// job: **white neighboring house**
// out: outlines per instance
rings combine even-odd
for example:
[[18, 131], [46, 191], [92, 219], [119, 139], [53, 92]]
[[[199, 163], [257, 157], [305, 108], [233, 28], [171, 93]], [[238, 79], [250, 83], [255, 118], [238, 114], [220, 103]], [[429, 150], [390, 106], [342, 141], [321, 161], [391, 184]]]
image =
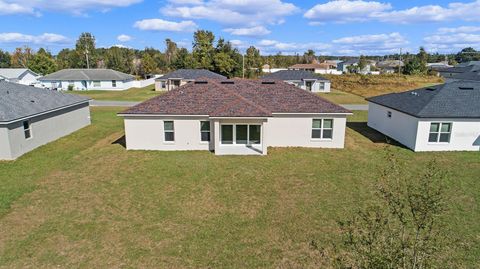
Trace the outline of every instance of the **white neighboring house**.
[[135, 78], [134, 76], [110, 69], [64, 69], [39, 78], [39, 81], [43, 84], [45, 88], [51, 89], [64, 90], [115, 90], [113, 91], [125, 90], [135, 86]]
[[221, 79], [226, 79], [226, 77], [222, 75], [213, 72], [205, 69], [179, 69], [166, 74], [162, 76], [155, 79], [155, 91], [169, 91], [184, 85], [190, 82], [197, 80], [198, 78]]
[[288, 68], [276, 68], [272, 67], [268, 64], [266, 64], [262, 66], [262, 73], [273, 73], [284, 70], [288, 70]]
[[307, 64], [296, 64], [287, 68], [290, 70], [298, 70], [309, 71], [318, 74], [324, 74], [341, 75], [343, 72], [337, 70], [336, 64], [332, 62], [330, 62], [318, 63], [314, 61], [313, 63]]
[[38, 79], [39, 75], [29, 69], [25, 68], [0, 68], [0, 78], [3, 78], [3, 80], [14, 83], [33, 86], [34, 85], [38, 82], [37, 77]]
[[84, 97], [64, 93], [45, 89], [40, 89], [8, 82], [0, 81], [0, 160], [12, 160], [17, 158], [25, 153], [84, 127], [90, 124], [89, 99]]
[[473, 81], [457, 81], [440, 85], [399, 93], [394, 93], [368, 98], [369, 105], [368, 126], [394, 139], [414, 151], [480, 151], [480, 83]]
[[205, 79], [192, 82], [130, 108], [118, 115], [124, 118], [126, 144], [127, 150], [160, 150], [164, 151], [195, 150], [213, 151], [217, 155], [266, 155], [269, 147], [344, 148], [346, 118], [351, 112], [316, 95], [281, 81], [249, 80], [242, 79], [224, 80]]
[[[342, 72], [343, 73], [350, 73], [351, 69], [358, 69], [358, 64], [359, 66], [360, 59], [356, 58], [358, 59], [351, 59], [341, 62], [337, 64], [337, 70]], [[367, 62], [365, 66], [362, 70], [356, 70], [357, 73], [365, 75], [368, 74], [379, 74], [379, 72], [373, 72], [371, 71], [373, 64], [374, 66], [373, 61], [371, 61], [367, 60]]]
[[330, 92], [331, 84], [330, 80], [322, 77], [310, 71], [298, 70], [283, 70], [274, 73], [268, 74], [262, 77], [262, 79], [271, 80], [281, 80], [285, 82], [296, 86], [304, 90], [317, 93], [320, 92]]

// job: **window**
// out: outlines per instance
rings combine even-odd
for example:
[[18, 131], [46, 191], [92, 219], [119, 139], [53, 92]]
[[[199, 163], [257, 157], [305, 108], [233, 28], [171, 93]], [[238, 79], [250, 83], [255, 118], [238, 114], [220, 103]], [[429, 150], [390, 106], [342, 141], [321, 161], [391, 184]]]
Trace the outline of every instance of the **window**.
[[166, 88], [166, 82], [165, 81], [161, 81], [161, 88], [164, 89]]
[[93, 81], [93, 86], [96, 87], [100, 87], [101, 86], [101, 82], [99, 81]]
[[74, 81], [68, 81], [68, 85], [70, 86], [74, 86]]
[[332, 139], [333, 137], [333, 119], [314, 119], [312, 125], [312, 138], [315, 139]]
[[31, 138], [31, 129], [29, 121], [23, 121], [23, 126], [25, 139], [27, 139]]
[[117, 81], [116, 80], [112, 80], [112, 87], [115, 87], [113, 88], [117, 87]]
[[320, 90], [324, 90], [325, 88], [325, 83], [324, 82], [320, 82], [319, 84], [319, 88]]
[[236, 125], [221, 125], [221, 140], [222, 144], [227, 144], [248, 145], [261, 144], [261, 125], [238, 124]]
[[387, 117], [390, 118], [392, 117], [392, 112], [391, 111], [387, 111]]
[[450, 143], [451, 129], [452, 124], [450, 123], [431, 123], [430, 128], [429, 136], [429, 140], [427, 140], [431, 143]]
[[172, 121], [164, 121], [164, 141], [167, 142], [173, 142], [174, 140], [174, 122]]
[[313, 85], [312, 81], [307, 81], [305, 82], [306, 88], [306, 90], [311, 91], [312, 91], [312, 83]]
[[201, 141], [207, 142], [210, 141], [210, 122], [208, 121], [201, 121], [200, 124], [201, 137]]

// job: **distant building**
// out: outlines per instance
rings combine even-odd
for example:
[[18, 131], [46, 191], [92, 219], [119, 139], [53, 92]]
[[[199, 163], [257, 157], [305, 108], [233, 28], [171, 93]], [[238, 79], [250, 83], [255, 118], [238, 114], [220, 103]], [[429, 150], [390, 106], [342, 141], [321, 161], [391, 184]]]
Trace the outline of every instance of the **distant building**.
[[36, 148], [73, 132], [90, 124], [89, 99], [84, 97], [64, 93], [45, 89], [40, 89], [14, 83], [0, 81], [0, 160], [12, 160]]
[[0, 79], [10, 82], [25, 85], [29, 85], [33, 86], [34, 85], [38, 82], [37, 77], [38, 79], [39, 75], [29, 69], [25, 68], [0, 68]]
[[298, 70], [309, 71], [318, 74], [333, 74], [337, 75], [342, 73], [336, 70], [336, 65], [333, 63], [326, 63], [328, 62], [323, 63], [313, 62], [314, 63], [306, 64], [297, 64], [293, 65], [288, 68], [290, 70]]
[[[359, 63], [359, 59], [358, 58], [356, 59], [351, 59], [341, 62], [337, 65], [337, 70], [342, 72], [345, 73], [351, 73], [351, 70], [356, 68], [357, 67]], [[370, 74], [372, 65], [374, 65], [374, 62], [370, 61], [367, 61], [367, 63], [363, 69], [362, 70], [358, 70], [357, 73], [362, 74]]]
[[208, 70], [204, 69], [178, 69], [180, 70], [173, 71], [155, 79], [155, 91], [169, 91], [186, 84], [194, 81], [199, 78], [222, 79], [226, 79], [226, 77]]
[[134, 86], [135, 77], [134, 76], [110, 69], [64, 69], [39, 78], [39, 80], [47, 89], [66, 90], [111, 90], [115, 91], [128, 89]]
[[330, 80], [322, 77], [310, 71], [298, 70], [283, 70], [263, 76], [262, 79], [282, 80], [283, 81], [296, 86], [302, 89], [312, 92], [330, 92]]
[[262, 73], [273, 73], [284, 70], [288, 70], [288, 68], [274, 68], [267, 64], [266, 64], [262, 66]]
[[382, 73], [391, 74], [399, 71], [399, 69], [404, 67], [405, 65], [403, 61], [399, 60], [385, 60], [376, 63], [376, 67], [381, 70]]
[[439, 74], [443, 77], [448, 81], [452, 80], [451, 79], [455, 80], [456, 77], [461, 74], [466, 73], [474, 72], [480, 70], [480, 61], [469, 61], [471, 62], [462, 63], [457, 65], [453, 67], [447, 68], [438, 69]]

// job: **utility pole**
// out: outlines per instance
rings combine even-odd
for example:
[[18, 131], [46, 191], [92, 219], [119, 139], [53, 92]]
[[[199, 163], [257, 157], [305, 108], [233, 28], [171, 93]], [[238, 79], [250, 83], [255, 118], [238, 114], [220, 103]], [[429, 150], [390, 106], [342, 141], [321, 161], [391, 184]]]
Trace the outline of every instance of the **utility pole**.
[[402, 56], [402, 48], [400, 48], [399, 61], [398, 69], [399, 71], [398, 70], [399, 77], [401, 74], [401, 70], [402, 66], [401, 68]]
[[245, 56], [246, 55], [242, 54], [242, 78], [245, 78]]

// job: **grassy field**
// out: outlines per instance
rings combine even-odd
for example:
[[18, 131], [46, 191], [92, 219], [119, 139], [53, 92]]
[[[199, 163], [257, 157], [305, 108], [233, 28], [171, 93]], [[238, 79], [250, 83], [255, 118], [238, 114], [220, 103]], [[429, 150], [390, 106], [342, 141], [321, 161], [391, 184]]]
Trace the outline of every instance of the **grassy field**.
[[152, 98], [162, 93], [154, 91], [154, 85], [152, 85], [142, 88], [133, 88], [123, 91], [104, 91], [100, 90], [78, 91], [74, 91], [70, 93], [86, 96], [96, 100], [119, 101], [143, 101]]
[[[383, 166], [384, 144], [381, 136], [365, 127], [366, 112], [359, 112], [349, 119], [345, 150], [321, 149], [279, 148], [269, 149], [269, 156], [228, 156], [218, 157], [208, 152], [126, 151], [120, 142], [123, 135], [122, 120], [115, 115], [117, 108], [93, 108], [93, 125], [64, 138], [33, 151], [12, 162], [0, 162], [0, 267], [7, 268], [272, 268], [322, 268], [326, 259], [310, 248], [310, 241], [315, 240], [320, 248], [328, 248], [332, 242], [338, 242], [338, 229], [336, 221], [347, 218], [359, 206], [370, 201], [379, 168]], [[449, 192], [452, 197], [451, 208], [445, 221], [454, 238], [462, 243], [459, 248], [449, 253], [454, 262], [463, 262], [465, 268], [478, 268], [480, 253], [480, 156], [478, 152], [416, 153], [397, 146], [390, 146], [409, 167], [404, 173], [415, 173], [431, 159], [436, 158], [443, 167], [448, 168], [452, 180], [449, 184]]]
[[319, 96], [337, 104], [366, 104], [365, 98], [351, 93], [336, 90], [332, 89], [331, 92], [327, 93], [318, 93]]

